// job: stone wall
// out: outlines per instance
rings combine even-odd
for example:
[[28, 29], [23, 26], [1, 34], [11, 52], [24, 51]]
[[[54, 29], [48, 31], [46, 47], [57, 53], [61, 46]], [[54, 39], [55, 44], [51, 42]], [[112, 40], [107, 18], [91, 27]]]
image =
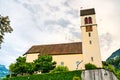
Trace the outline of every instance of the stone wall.
[[115, 75], [111, 72], [107, 70], [103, 69], [96, 69], [94, 70], [83, 70], [82, 73], [82, 80], [118, 80]]

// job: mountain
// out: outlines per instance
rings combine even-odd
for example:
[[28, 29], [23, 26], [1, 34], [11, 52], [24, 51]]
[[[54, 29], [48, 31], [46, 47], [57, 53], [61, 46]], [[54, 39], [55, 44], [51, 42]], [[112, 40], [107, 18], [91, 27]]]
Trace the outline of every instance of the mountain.
[[112, 59], [118, 56], [120, 56], [120, 49], [116, 50], [115, 53], [114, 51], [110, 57], [108, 57], [106, 61], [109, 61], [107, 60]]
[[6, 65], [1, 65], [0, 63], [0, 80], [6, 76], [6, 75], [10, 74], [9, 70], [4, 66]]

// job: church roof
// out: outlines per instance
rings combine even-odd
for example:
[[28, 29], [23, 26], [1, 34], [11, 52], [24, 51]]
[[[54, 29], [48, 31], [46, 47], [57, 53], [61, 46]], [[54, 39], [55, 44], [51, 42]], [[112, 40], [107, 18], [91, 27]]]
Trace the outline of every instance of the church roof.
[[80, 10], [80, 16], [89, 15], [95, 14], [95, 12], [94, 8], [90, 8], [92, 9], [88, 9]]
[[77, 42], [73, 43], [69, 43], [57, 44], [53, 44], [49, 45], [51, 44], [47, 45], [35, 45], [30, 48], [24, 55], [27, 54], [36, 53], [40, 53], [40, 55], [44, 54], [53, 55], [58, 55], [71, 54], [82, 54], [82, 42]]

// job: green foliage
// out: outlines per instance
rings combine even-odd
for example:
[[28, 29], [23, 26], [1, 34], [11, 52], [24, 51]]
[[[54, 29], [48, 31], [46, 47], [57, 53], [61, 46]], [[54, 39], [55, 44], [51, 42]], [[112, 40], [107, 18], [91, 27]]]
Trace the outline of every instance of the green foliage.
[[78, 77], [74, 76], [73, 79], [74, 80], [80, 80], [80, 77]]
[[118, 79], [119, 80], [120, 80], [120, 69], [115, 69], [115, 72], [114, 73]]
[[117, 57], [113, 59], [110, 59], [103, 63], [103, 68], [107, 69], [115, 74], [119, 80], [120, 80], [120, 56]]
[[43, 55], [41, 56], [37, 59], [34, 61], [35, 67], [35, 71], [39, 71], [43, 73], [47, 73], [51, 70], [55, 68], [56, 64], [56, 62], [52, 62], [52, 56], [48, 55]]
[[26, 63], [26, 67], [25, 65], [26, 69], [26, 73], [32, 75], [34, 72], [34, 63]]
[[120, 56], [117, 57], [113, 59], [109, 59], [107, 62], [107, 63], [112, 65], [116, 68], [119, 68], [120, 66]]
[[33, 74], [34, 72], [34, 68], [33, 70], [34, 66], [33, 68], [34, 64], [32, 63], [26, 63], [26, 58], [24, 57], [19, 56], [16, 60], [16, 63], [12, 63], [9, 67], [9, 69], [13, 77], [18, 75], [29, 74]]
[[68, 67], [66, 66], [57, 66], [57, 67], [53, 69], [50, 73], [54, 73], [63, 72], [69, 71]]
[[87, 70], [96, 69], [97, 68], [94, 64], [88, 63], [89, 64], [85, 64], [85, 69]]
[[76, 76], [80, 78], [80, 79], [77, 80], [81, 80], [81, 71], [79, 70], [77, 71], [71, 71], [67, 72], [55, 73], [47, 73], [46, 75], [46, 73], [34, 75], [28, 76], [22, 76], [11, 78], [7, 78], [3, 80], [73, 80], [73, 77]]
[[112, 65], [108, 64], [108, 67], [109, 71], [113, 72], [114, 73], [115, 73], [115, 69]]
[[52, 56], [47, 55], [43, 55], [41, 56], [32, 63], [33, 62], [29, 63], [26, 63], [26, 58], [25, 57], [21, 57], [21, 56], [17, 58], [15, 63], [12, 63], [9, 67], [10, 72], [11, 72], [13, 77], [19, 75], [30, 75], [34, 73], [35, 71], [38, 72], [46, 73], [55, 68], [56, 64], [56, 62], [52, 62]]
[[10, 25], [9, 17], [8, 16], [4, 17], [0, 15], [0, 47], [2, 42], [3, 42], [4, 37], [2, 37], [6, 34], [4, 33], [11, 33], [13, 30]]

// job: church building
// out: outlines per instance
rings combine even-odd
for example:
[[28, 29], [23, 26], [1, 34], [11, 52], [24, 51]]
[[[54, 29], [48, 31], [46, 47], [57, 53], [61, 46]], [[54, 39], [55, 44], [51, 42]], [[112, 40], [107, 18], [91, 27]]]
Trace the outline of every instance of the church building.
[[99, 40], [98, 36], [97, 25], [96, 21], [95, 12], [94, 8], [90, 8], [92, 9], [88, 9], [80, 10], [81, 27], [79, 28], [81, 28], [82, 36], [82, 42], [65, 43], [61, 44], [57, 44], [41, 45], [34, 45], [24, 54], [26, 57], [26, 62], [34, 62], [32, 61], [36, 59], [40, 56], [45, 54], [50, 55], [52, 55], [53, 59], [53, 61], [56, 61], [57, 63], [57, 65], [66, 66], [70, 69], [68, 70], [85, 69], [85, 64], [90, 63], [94, 64], [95, 65], [100, 68], [102, 67], [101, 55], [100, 51]]

